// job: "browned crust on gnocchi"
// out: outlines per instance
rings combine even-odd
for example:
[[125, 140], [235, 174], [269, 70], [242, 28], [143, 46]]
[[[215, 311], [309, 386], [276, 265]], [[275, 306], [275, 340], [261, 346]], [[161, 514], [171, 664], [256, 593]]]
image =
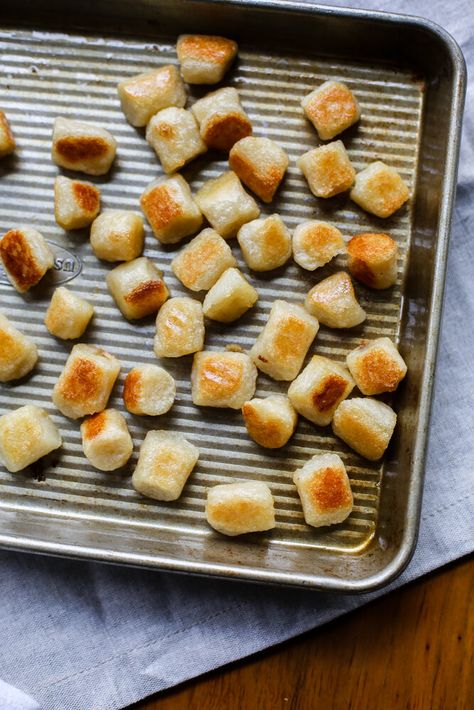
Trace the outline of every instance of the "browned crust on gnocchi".
[[7, 270], [18, 285], [20, 289], [26, 290], [37, 284], [44, 274], [38, 267], [35, 260], [28, 243], [20, 231], [11, 230], [4, 235], [0, 243], [0, 256]]

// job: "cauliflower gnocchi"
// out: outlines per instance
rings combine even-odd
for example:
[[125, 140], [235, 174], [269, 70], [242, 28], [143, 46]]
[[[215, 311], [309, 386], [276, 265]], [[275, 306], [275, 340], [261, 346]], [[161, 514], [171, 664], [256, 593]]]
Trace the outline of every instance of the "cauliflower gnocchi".
[[410, 196], [409, 189], [397, 171], [381, 161], [377, 161], [372, 163], [356, 175], [354, 186], [350, 194], [351, 199], [366, 211], [381, 218], [388, 218], [403, 206], [408, 200]]
[[192, 400], [195, 405], [224, 408], [240, 409], [246, 401], [252, 398], [256, 387], [257, 371], [249, 356], [244, 352], [216, 351], [204, 351], [197, 353], [194, 357], [191, 376], [192, 392]]
[[82, 423], [80, 428], [84, 453], [89, 462], [96, 468], [102, 471], [113, 471], [124, 466], [128, 461], [133, 451], [133, 442], [124, 416], [118, 411], [114, 409], [107, 409], [88, 418]]
[[20, 471], [61, 446], [62, 440], [58, 429], [45, 410], [34, 405], [26, 405], [0, 417], [0, 459], [11, 474]]
[[217, 90], [196, 101], [191, 108], [199, 124], [201, 136], [208, 147], [218, 150], [228, 152], [237, 141], [252, 134], [252, 125], [241, 105], [237, 89], [230, 87], [226, 87]]
[[68, 230], [84, 228], [90, 225], [100, 211], [100, 190], [95, 186], [89, 183], [76, 180], [71, 180], [63, 176], [58, 176], [55, 180], [54, 189], [55, 221], [64, 229]]
[[346, 252], [346, 245], [340, 230], [326, 222], [315, 220], [310, 220], [297, 226], [293, 234], [293, 256], [296, 263], [306, 270], [312, 271], [325, 265], [336, 256]]
[[245, 260], [248, 266], [255, 271], [266, 271], [275, 269], [285, 264], [292, 254], [292, 243], [290, 233], [279, 215], [275, 214], [263, 219], [256, 219], [242, 226], [238, 233], [237, 238]]
[[126, 376], [123, 391], [123, 399], [125, 406], [129, 412], [138, 415], [158, 416], [169, 411], [174, 403], [176, 392], [176, 384], [173, 378], [164, 368], [150, 364], [142, 364], [132, 369]]
[[260, 211], [254, 199], [245, 192], [235, 172], [229, 171], [214, 179], [207, 181], [195, 195], [196, 203], [211, 225], [223, 238], [227, 239], [235, 236], [242, 225], [258, 217]]
[[139, 319], [156, 313], [169, 296], [169, 291], [162, 277], [162, 273], [147, 257], [140, 257], [132, 261], [119, 265], [109, 272], [106, 278], [108, 288], [122, 314], [129, 320]]
[[213, 320], [226, 323], [232, 322], [240, 317], [250, 308], [255, 305], [258, 299], [258, 294], [256, 290], [238, 269], [232, 267], [225, 271], [207, 293], [203, 303], [203, 309], [204, 315]]
[[160, 430], [148, 432], [141, 446], [138, 462], [132, 477], [132, 484], [137, 491], [143, 495], [161, 501], [172, 501], [178, 499], [187, 481], [199, 458], [199, 450], [178, 433]]
[[288, 156], [284, 150], [273, 141], [267, 138], [248, 136], [234, 144], [229, 153], [229, 166], [237, 175], [243, 183], [263, 201], [267, 203], [271, 202], [284, 176], [289, 164]]
[[385, 289], [395, 284], [397, 277], [397, 265], [398, 247], [396, 242], [386, 234], [368, 233], [363, 233], [352, 238], [349, 242], [347, 247], [349, 271], [357, 280], [374, 289]]
[[52, 398], [55, 405], [64, 416], [74, 419], [99, 412], [105, 409], [114, 385], [120, 371], [120, 363], [116, 358], [107, 352], [97, 347], [84, 344], [77, 344], [72, 349], [64, 367], [54, 387]]
[[291, 384], [288, 391], [288, 396], [295, 410], [307, 419], [320, 426], [327, 426], [331, 421], [335, 411], [340, 402], [348, 397], [355, 385], [354, 381], [346, 368], [336, 362], [325, 357], [315, 355], [301, 373]]
[[194, 201], [189, 185], [181, 175], [175, 175], [165, 180], [156, 180], [147, 187], [141, 196], [140, 203], [156, 238], [161, 242], [167, 244], [173, 244], [198, 231], [202, 224], [203, 218], [198, 205], [198, 200]]
[[120, 210], [107, 210], [97, 217], [92, 224], [90, 234], [90, 243], [96, 257], [103, 260], [112, 262], [121, 261], [131, 261], [136, 258], [142, 253], [144, 242], [144, 224], [142, 216], [132, 211]]
[[270, 488], [265, 483], [257, 481], [248, 481], [239, 483], [217, 485], [208, 490], [206, 506], [206, 516], [208, 524], [223, 535], [234, 536], [247, 533], [267, 531], [275, 527], [274, 501]]
[[321, 140], [330, 140], [357, 122], [360, 117], [360, 111], [358, 103], [353, 93], [345, 84], [334, 81], [326, 81], [303, 99], [301, 104], [307, 117], [314, 126]]
[[16, 147], [15, 140], [5, 113], [0, 109], [0, 159], [14, 152]]
[[382, 457], [391, 439], [396, 423], [397, 417], [394, 411], [387, 405], [382, 402], [368, 397], [363, 398], [354, 398], [342, 402], [336, 410], [332, 424], [334, 434], [340, 437], [346, 444], [368, 460], [375, 461]]
[[53, 253], [40, 232], [28, 226], [22, 226], [16, 229], [9, 230], [0, 241], [0, 260], [11, 283], [19, 293], [24, 293], [37, 284], [54, 264], [54, 258]]
[[89, 302], [72, 293], [69, 289], [61, 286], [55, 289], [49, 306], [45, 316], [44, 322], [49, 332], [53, 335], [64, 340], [81, 338], [94, 314], [94, 308]]
[[326, 453], [314, 456], [299, 469], [294, 472], [293, 479], [302, 503], [304, 517], [307, 524], [315, 527], [319, 527], [341, 523], [351, 514], [353, 507], [353, 497], [349, 479], [343, 462], [337, 454]]
[[293, 380], [299, 372], [309, 348], [317, 334], [319, 327], [317, 319], [309, 314], [301, 306], [289, 303], [283, 300], [276, 300], [273, 305], [267, 322], [257, 339], [250, 352], [251, 357], [260, 370], [276, 380]]
[[387, 336], [370, 341], [363, 341], [361, 345], [347, 355], [347, 365], [360, 391], [365, 395], [376, 395], [385, 392], [394, 392], [407, 373], [407, 366], [393, 342]]
[[243, 404], [242, 412], [246, 428], [250, 437], [262, 447], [271, 449], [280, 448], [285, 445], [294, 433], [297, 422], [297, 414], [288, 397], [276, 393], [265, 398], [255, 398]]
[[329, 198], [350, 189], [354, 183], [356, 174], [342, 141], [339, 140], [310, 150], [297, 159], [297, 165], [307, 180], [310, 190], [316, 197]]
[[0, 382], [6, 382], [22, 378], [30, 372], [34, 367], [38, 359], [38, 352], [35, 343], [28, 337], [23, 334], [0, 312]]
[[203, 308], [199, 301], [186, 297], [175, 297], [167, 301], [159, 311], [156, 321], [156, 333], [154, 341], [154, 352], [159, 357], [179, 357], [200, 351], [203, 347], [205, 334]]
[[117, 87], [122, 109], [128, 121], [135, 127], [145, 127], [155, 113], [163, 109], [173, 106], [183, 108], [186, 102], [186, 92], [184, 84], [176, 67], [172, 65], [166, 65], [159, 68], [133, 76], [119, 83]]
[[319, 320], [319, 322], [331, 328], [349, 328], [357, 326], [366, 319], [367, 315], [359, 304], [349, 275], [341, 271], [324, 279], [314, 286], [306, 296], [305, 305], [308, 311]]
[[117, 144], [112, 135], [105, 129], [86, 123], [59, 117], [54, 121], [52, 144], [52, 159], [54, 163], [61, 167], [71, 170], [97, 176], [107, 173], [110, 169], [115, 157]]
[[155, 151], [166, 173], [173, 173], [201, 154], [207, 151], [207, 147], [200, 135], [198, 125], [192, 112], [183, 108], [171, 107], [160, 111], [149, 121], [146, 132], [146, 139]]
[[232, 40], [219, 36], [195, 35], [180, 35], [177, 42], [177, 53], [181, 68], [181, 75], [188, 84], [214, 84], [220, 82], [236, 57], [238, 49], [237, 43]]
[[227, 242], [213, 229], [207, 228], [191, 240], [172, 261], [171, 266], [174, 273], [184, 286], [193, 291], [208, 290], [213, 286], [224, 271], [231, 267], [236, 266], [237, 262]]

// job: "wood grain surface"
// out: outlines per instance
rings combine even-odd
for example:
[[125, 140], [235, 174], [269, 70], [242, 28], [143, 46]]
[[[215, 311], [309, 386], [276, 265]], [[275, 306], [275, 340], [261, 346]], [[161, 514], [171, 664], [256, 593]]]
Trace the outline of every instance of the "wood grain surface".
[[190, 682], [134, 706], [135, 710], [308, 710], [445, 710], [471, 710], [474, 706], [474, 559], [465, 560], [392, 593], [341, 619], [273, 649]]

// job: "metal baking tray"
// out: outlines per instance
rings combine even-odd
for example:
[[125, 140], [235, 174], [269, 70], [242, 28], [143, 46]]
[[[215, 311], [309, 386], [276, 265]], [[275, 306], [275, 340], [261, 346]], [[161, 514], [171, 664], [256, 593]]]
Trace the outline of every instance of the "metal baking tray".
[[[289, 2], [85, 1], [79, 4], [52, 0], [3, 0], [0, 11], [0, 104], [9, 117], [18, 141], [18, 153], [0, 164], [0, 230], [30, 222], [44, 233], [56, 252], [55, 268], [40, 286], [22, 298], [0, 274], [0, 308], [38, 343], [41, 359], [31, 377], [0, 389], [0, 414], [32, 401], [48, 409], [64, 436], [63, 448], [47, 461], [15, 475], [0, 469], [0, 545], [8, 548], [177, 571], [352, 592], [377, 588], [395, 577], [407, 563], [416, 543], [449, 232], [454, 195], [466, 71], [460, 49], [445, 31], [423, 19]], [[330, 433], [301, 419], [295, 437], [282, 451], [263, 451], [247, 437], [239, 412], [193, 407], [190, 396], [190, 357], [165, 363], [177, 381], [177, 403], [168, 415], [158, 418], [128, 417], [136, 451], [127, 469], [108, 475], [92, 469], [82, 454], [78, 423], [63, 418], [51, 404], [51, 391], [71, 346], [51, 338], [41, 322], [54, 285], [68, 281], [73, 291], [93, 301], [98, 312], [85, 340], [111, 350], [122, 362], [122, 373], [110, 404], [121, 408], [121, 384], [127, 371], [138, 362], [152, 362], [153, 319], [131, 324], [122, 319], [103, 283], [107, 267], [93, 258], [85, 231], [66, 233], [56, 225], [53, 215], [53, 180], [58, 171], [50, 159], [51, 127], [57, 114], [93, 122], [108, 128], [119, 141], [118, 158], [111, 175], [94, 180], [101, 186], [104, 208], [137, 208], [142, 189], [162, 171], [141, 130], [132, 129], [121, 112], [115, 86], [123, 77], [170, 62], [176, 63], [175, 42], [179, 32], [217, 33], [234, 37], [240, 44], [239, 60], [224, 82], [237, 87], [257, 134], [275, 138], [292, 158], [287, 178], [276, 200], [261, 212], [280, 212], [290, 227], [311, 217], [331, 219], [348, 237], [362, 231], [388, 231], [400, 243], [399, 278], [393, 290], [379, 293], [356, 287], [368, 316], [362, 327], [342, 333], [322, 327], [311, 350], [340, 360], [364, 337], [387, 335], [397, 340], [410, 372], [393, 401], [400, 420], [383, 464], [365, 462]], [[342, 135], [356, 169], [377, 158], [395, 166], [413, 189], [414, 197], [408, 206], [386, 222], [367, 215], [344, 196], [323, 202], [312, 197], [294, 162], [297, 156], [319, 142], [300, 111], [300, 98], [328, 77], [343, 79], [355, 92], [363, 109], [361, 124]], [[129, 482], [142, 438], [152, 428], [171, 428], [181, 432], [200, 448], [200, 461], [178, 503], [160, 503], [138, 496]], [[346, 463], [355, 497], [355, 510], [346, 522], [330, 529], [307, 528], [290, 474], [317, 451], [337, 451]], [[218, 483], [256, 478], [269, 482], [277, 503], [277, 527], [271, 533], [230, 540], [211, 531], [203, 518], [206, 488]], [[248, 349], [266, 319], [272, 301], [279, 296], [298, 303], [316, 280], [345, 265], [343, 257], [323, 271], [311, 275], [292, 263], [269, 276], [249, 275], [261, 294], [258, 306], [232, 326], [207, 324], [206, 347], [213, 349], [236, 343]], [[224, 156], [208, 154], [183, 171], [194, 189], [228, 167]], [[185, 293], [169, 268], [177, 247], [162, 248], [148, 230], [145, 253], [162, 267], [173, 295]], [[260, 375], [257, 396], [286, 388]], [[208, 89], [191, 88], [191, 102]], [[244, 271], [248, 271], [234, 241], [233, 248]]]

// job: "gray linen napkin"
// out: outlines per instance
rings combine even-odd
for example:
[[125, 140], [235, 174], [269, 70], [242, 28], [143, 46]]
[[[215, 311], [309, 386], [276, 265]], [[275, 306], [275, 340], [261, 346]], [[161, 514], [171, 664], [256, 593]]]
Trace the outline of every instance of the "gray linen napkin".
[[[39, 706], [23, 693], [32, 695], [43, 710], [112, 710], [280, 642], [342, 615], [397, 587], [474, 550], [474, 480], [471, 456], [474, 449], [472, 352], [474, 348], [474, 304], [472, 235], [474, 231], [474, 99], [471, 87], [468, 92], [457, 205], [449, 260], [445, 307], [436, 382], [420, 536], [415, 556], [401, 578], [384, 590], [358, 597], [271, 588], [120, 568], [4, 552], [0, 553], [0, 677], [0, 709], [5, 710], [34, 710]], [[461, 45], [469, 66], [474, 67], [474, 19], [471, 0], [390, 1], [353, 0], [352, 5], [424, 15], [447, 27]]]

